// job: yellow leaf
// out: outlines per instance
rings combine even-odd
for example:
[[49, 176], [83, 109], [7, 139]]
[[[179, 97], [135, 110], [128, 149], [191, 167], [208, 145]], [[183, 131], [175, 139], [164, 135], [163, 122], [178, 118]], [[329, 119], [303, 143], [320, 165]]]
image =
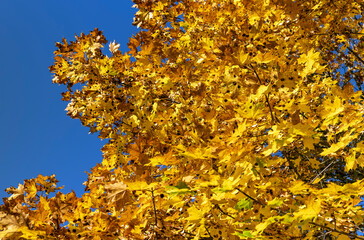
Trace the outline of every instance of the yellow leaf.
[[256, 94], [256, 98], [258, 99], [264, 94], [265, 94], [269, 87], [270, 86], [261, 85], [258, 89]]
[[317, 218], [321, 210], [321, 199], [313, 198], [315, 197], [310, 197], [307, 202], [305, 206], [302, 206], [302, 207], [299, 211], [294, 213], [295, 216], [304, 219], [302, 220], [308, 219]]
[[258, 224], [258, 226], [257, 224], [255, 228], [258, 234], [259, 234], [265, 230], [268, 226], [274, 222], [275, 222], [275, 221], [274, 217], [272, 217], [267, 219], [263, 222]]
[[252, 25], [253, 25], [260, 20], [261, 16], [259, 15], [255, 12], [251, 12], [250, 14], [249, 12], [249, 24]]
[[309, 136], [304, 136], [303, 139], [303, 143], [304, 147], [308, 148], [309, 149], [314, 150], [314, 143], [318, 143], [319, 141], [319, 139], [314, 139], [313, 137]]
[[189, 216], [185, 219], [187, 220], [192, 221], [199, 221], [203, 219], [203, 212], [195, 207], [196, 206], [191, 206], [193, 207], [188, 208], [188, 212]]
[[342, 234], [338, 236], [340, 237], [336, 238], [339, 240], [351, 240], [351, 238], [349, 236]]
[[43, 211], [50, 211], [50, 208], [49, 203], [46, 198], [45, 198], [41, 196], [40, 199], [39, 199], [42, 206]]
[[24, 195], [24, 185], [20, 184], [18, 184], [18, 188], [11, 187], [6, 189], [6, 192], [13, 194], [9, 197], [9, 200], [13, 199], [17, 199], [16, 198]]
[[288, 189], [294, 194], [301, 194], [309, 191], [309, 186], [307, 185], [302, 181], [296, 181], [294, 185]]
[[147, 182], [143, 181], [138, 181], [134, 182], [127, 182], [127, 189], [132, 190], [149, 190], [153, 188], [159, 184], [157, 183], [152, 183], [148, 184]]
[[332, 144], [330, 147], [325, 149], [321, 154], [322, 156], [326, 156], [330, 154], [332, 154], [345, 147], [353, 140], [357, 137], [356, 136], [351, 134], [351, 132], [347, 132], [337, 143]]
[[33, 198], [35, 197], [37, 193], [37, 189], [36, 184], [34, 181], [31, 181], [30, 184], [30, 186], [26, 186], [29, 188], [27, 188], [28, 194], [27, 198]]
[[45, 231], [30, 230], [28, 227], [24, 226], [16, 230], [22, 232], [23, 235], [21, 237], [25, 239], [29, 239], [33, 240], [43, 239], [40, 237], [45, 237], [46, 233]]
[[316, 178], [312, 183], [312, 184], [316, 184], [320, 182], [321, 180], [325, 178], [325, 175], [323, 175], [323, 176], [319, 178], [319, 177]]
[[328, 120], [330, 120], [334, 117], [335, 117], [339, 114], [345, 109], [340, 98], [337, 96], [335, 96], [335, 98], [333, 102], [332, 103], [332, 99], [327, 99], [323, 104], [324, 109], [323, 113], [323, 117]]
[[179, 162], [174, 155], [173, 151], [169, 151], [167, 154], [163, 155], [159, 155], [154, 157], [148, 160], [151, 161], [147, 164], [145, 165], [149, 166], [166, 165], [171, 165], [175, 164]]
[[196, 177], [193, 176], [186, 176], [182, 178], [182, 181], [189, 183], [190, 182]]
[[352, 169], [355, 169], [357, 165], [355, 154], [355, 151], [354, 153], [345, 158], [346, 163], [345, 167], [345, 171], [348, 171]]
[[137, 127], [140, 123], [140, 122], [137, 116], [136, 115], [132, 115], [129, 120], [130, 125], [133, 127]]
[[304, 70], [301, 77], [303, 78], [312, 73], [315, 72], [318, 67], [317, 65], [320, 57], [320, 52], [316, 52], [314, 51], [316, 50], [312, 49], [306, 54], [302, 54], [298, 60], [299, 65], [300, 64], [304, 64], [305, 66]]
[[259, 64], [260, 63], [268, 63], [277, 59], [278, 58], [271, 53], [272, 52], [264, 53], [260, 52], [252, 59], [255, 61]]
[[244, 51], [242, 50], [239, 55], [238, 58], [238, 59], [240, 63], [240, 64], [244, 64], [247, 60], [249, 56], [249, 53], [244, 53]]

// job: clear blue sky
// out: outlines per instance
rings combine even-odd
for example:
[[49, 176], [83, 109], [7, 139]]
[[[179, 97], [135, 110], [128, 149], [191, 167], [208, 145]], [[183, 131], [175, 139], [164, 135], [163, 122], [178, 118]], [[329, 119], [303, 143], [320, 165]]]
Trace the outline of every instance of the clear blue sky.
[[0, 69], [1, 83], [0, 106], [1, 111], [0, 125], [1, 129], [0, 146], [0, 204], [3, 198], [9, 195], [3, 190], [12, 185], [17, 187], [18, 183], [23, 183], [24, 179], [36, 177], [38, 174], [47, 175], [55, 174], [61, 185], [65, 186], [64, 193], [74, 189], [79, 197], [84, 189], [82, 183], [86, 180], [87, 176], [84, 172], [89, 170], [98, 162], [102, 160], [101, 148], [106, 141], [102, 141], [95, 135], [89, 135], [87, 128], [82, 126], [79, 120], [72, 119], [66, 115], [65, 108], [68, 103], [61, 101], [60, 93], [66, 88], [51, 83], [52, 76], [48, 69], [53, 62], [53, 52], [55, 48], [55, 42], [60, 41], [64, 37], [68, 40], [75, 40], [74, 35], [82, 32], [87, 33], [96, 27], [103, 31], [108, 41], [120, 42], [122, 52], [127, 51], [127, 41], [138, 29], [132, 25], [135, 9], [131, 0], [110, 0], [106, 1], [98, 0], [65, 0], [61, 1], [51, 0], [1, 0], [1, 6], [2, 10], [0, 16], [0, 44], [1, 48]]

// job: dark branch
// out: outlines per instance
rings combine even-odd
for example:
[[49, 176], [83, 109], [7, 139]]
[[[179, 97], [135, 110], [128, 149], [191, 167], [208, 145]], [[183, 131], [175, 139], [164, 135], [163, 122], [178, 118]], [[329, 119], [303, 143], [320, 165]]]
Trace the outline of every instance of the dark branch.
[[310, 181], [310, 185], [311, 184], [323, 173], [334, 163], [336, 159], [334, 160], [329, 164], [319, 173], [314, 177], [316, 178], [314, 178]]
[[243, 194], [250, 199], [259, 204], [265, 206], [266, 204], [261, 202], [258, 200], [250, 196], [238, 188], [235, 189], [239, 191], [239, 192]]
[[360, 62], [364, 64], [364, 60], [360, 58], [360, 56], [349, 47], [348, 48], [348, 49]]
[[223, 211], [219, 205], [217, 204], [215, 204], [215, 206], [219, 211], [220, 209], [220, 212], [227, 216], [231, 217], [230, 218], [234, 219], [236, 218]]
[[205, 225], [205, 228], [207, 232], [211, 239], [213, 239], [213, 238], [209, 231], [207, 227]]
[[153, 207], [154, 213], [155, 222], [155, 226], [157, 226], [157, 214], [156, 210], [155, 201], [154, 191], [152, 188], [151, 192], [152, 196]]
[[[267, 94], [264, 94], [266, 102], [269, 108], [273, 124], [276, 120], [279, 123], [280, 122], [278, 118], [276, 117], [274, 117], [272, 109], [269, 102], [269, 98], [268, 98]], [[251, 63], [250, 65], [253, 70], [253, 71], [257, 78], [260, 84], [262, 84], [262, 82], [254, 67], [253, 67]]]
[[353, 237], [357, 239], [362, 239], [364, 240], [364, 237], [361, 237], [353, 233], [349, 233], [342, 231], [329, 227], [325, 226], [312, 222], [310, 222], [310, 224], [329, 230], [333, 232], [337, 232], [337, 233], [346, 235], [353, 238]]

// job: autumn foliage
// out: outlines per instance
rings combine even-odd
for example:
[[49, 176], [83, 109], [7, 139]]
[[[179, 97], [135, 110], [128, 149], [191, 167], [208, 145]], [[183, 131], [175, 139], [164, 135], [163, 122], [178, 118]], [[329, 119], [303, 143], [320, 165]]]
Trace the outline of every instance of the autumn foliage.
[[0, 208], [0, 239], [260, 239], [364, 239], [359, 232], [364, 229], [364, 213], [360, 198], [364, 193], [364, 139], [363, 102], [364, 60], [363, 0], [133, 0], [138, 10], [134, 23], [140, 30], [128, 43], [129, 51], [123, 54], [115, 42], [108, 44], [102, 32], [96, 29], [87, 35], [82, 34], [73, 41], [64, 40], [56, 44], [55, 63], [49, 68], [54, 75], [53, 83], [67, 85], [67, 91], [62, 94], [70, 117], [80, 120], [82, 124], [109, 142], [102, 148], [103, 161], [92, 169], [85, 184], [85, 193], [78, 198], [74, 193], [61, 193], [54, 176], [39, 176], [6, 190], [10, 195]]

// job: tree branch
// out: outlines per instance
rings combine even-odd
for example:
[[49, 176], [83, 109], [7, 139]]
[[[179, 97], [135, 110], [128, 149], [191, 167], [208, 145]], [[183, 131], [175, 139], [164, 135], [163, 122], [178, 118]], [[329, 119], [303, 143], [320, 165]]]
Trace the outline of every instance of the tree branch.
[[329, 230], [333, 232], [337, 232], [337, 233], [346, 235], [350, 237], [353, 237], [357, 239], [362, 239], [364, 240], [364, 237], [361, 237], [355, 234], [353, 234], [342, 231], [329, 227], [325, 226], [312, 222], [309, 223], [316, 226]]
[[355, 52], [349, 47], [347, 49], [362, 63], [364, 64], [364, 60]]
[[[340, 35], [343, 33], [311, 33], [311, 35]], [[360, 35], [364, 35], [364, 33], [347, 33], [345, 34]]]
[[336, 159], [334, 160], [329, 164], [319, 173], [314, 177], [316, 178], [314, 178], [310, 181], [310, 185], [311, 184], [323, 173], [334, 163]]
[[235, 189], [239, 191], [239, 192], [243, 194], [250, 199], [259, 204], [265, 206], [266, 204], [261, 202], [258, 200], [250, 196], [238, 188]]
[[227, 216], [231, 217], [230, 218], [234, 219], [236, 218], [232, 216], [227, 213], [224, 212], [218, 204], [215, 204], [215, 206], [219, 211], [220, 209], [220, 212]]
[[151, 190], [152, 198], [153, 206], [154, 214], [155, 222], [155, 226], [157, 226], [157, 215], [156, 211], [155, 202], [154, 189]]
[[286, 155], [284, 155], [287, 159], [289, 166], [289, 168], [293, 170], [293, 172], [297, 175], [299, 179], [302, 179], [302, 177], [299, 173], [294, 165], [294, 163], [290, 160], [292, 160], [288, 154]]
[[213, 239], [213, 238], [208, 229], [206, 226], [204, 226], [206, 231], [207, 231], [207, 232], [211, 239]]
[[[276, 116], [275, 118], [271, 107], [269, 102], [269, 98], [268, 98], [267, 94], [264, 94], [266, 102], [269, 108], [271, 116], [273, 123], [276, 121], [279, 123], [280, 122], [278, 118]], [[262, 84], [261, 80], [255, 69], [252, 65], [251, 63], [250, 65], [253, 70], [253, 71], [257, 78], [260, 84]]]

